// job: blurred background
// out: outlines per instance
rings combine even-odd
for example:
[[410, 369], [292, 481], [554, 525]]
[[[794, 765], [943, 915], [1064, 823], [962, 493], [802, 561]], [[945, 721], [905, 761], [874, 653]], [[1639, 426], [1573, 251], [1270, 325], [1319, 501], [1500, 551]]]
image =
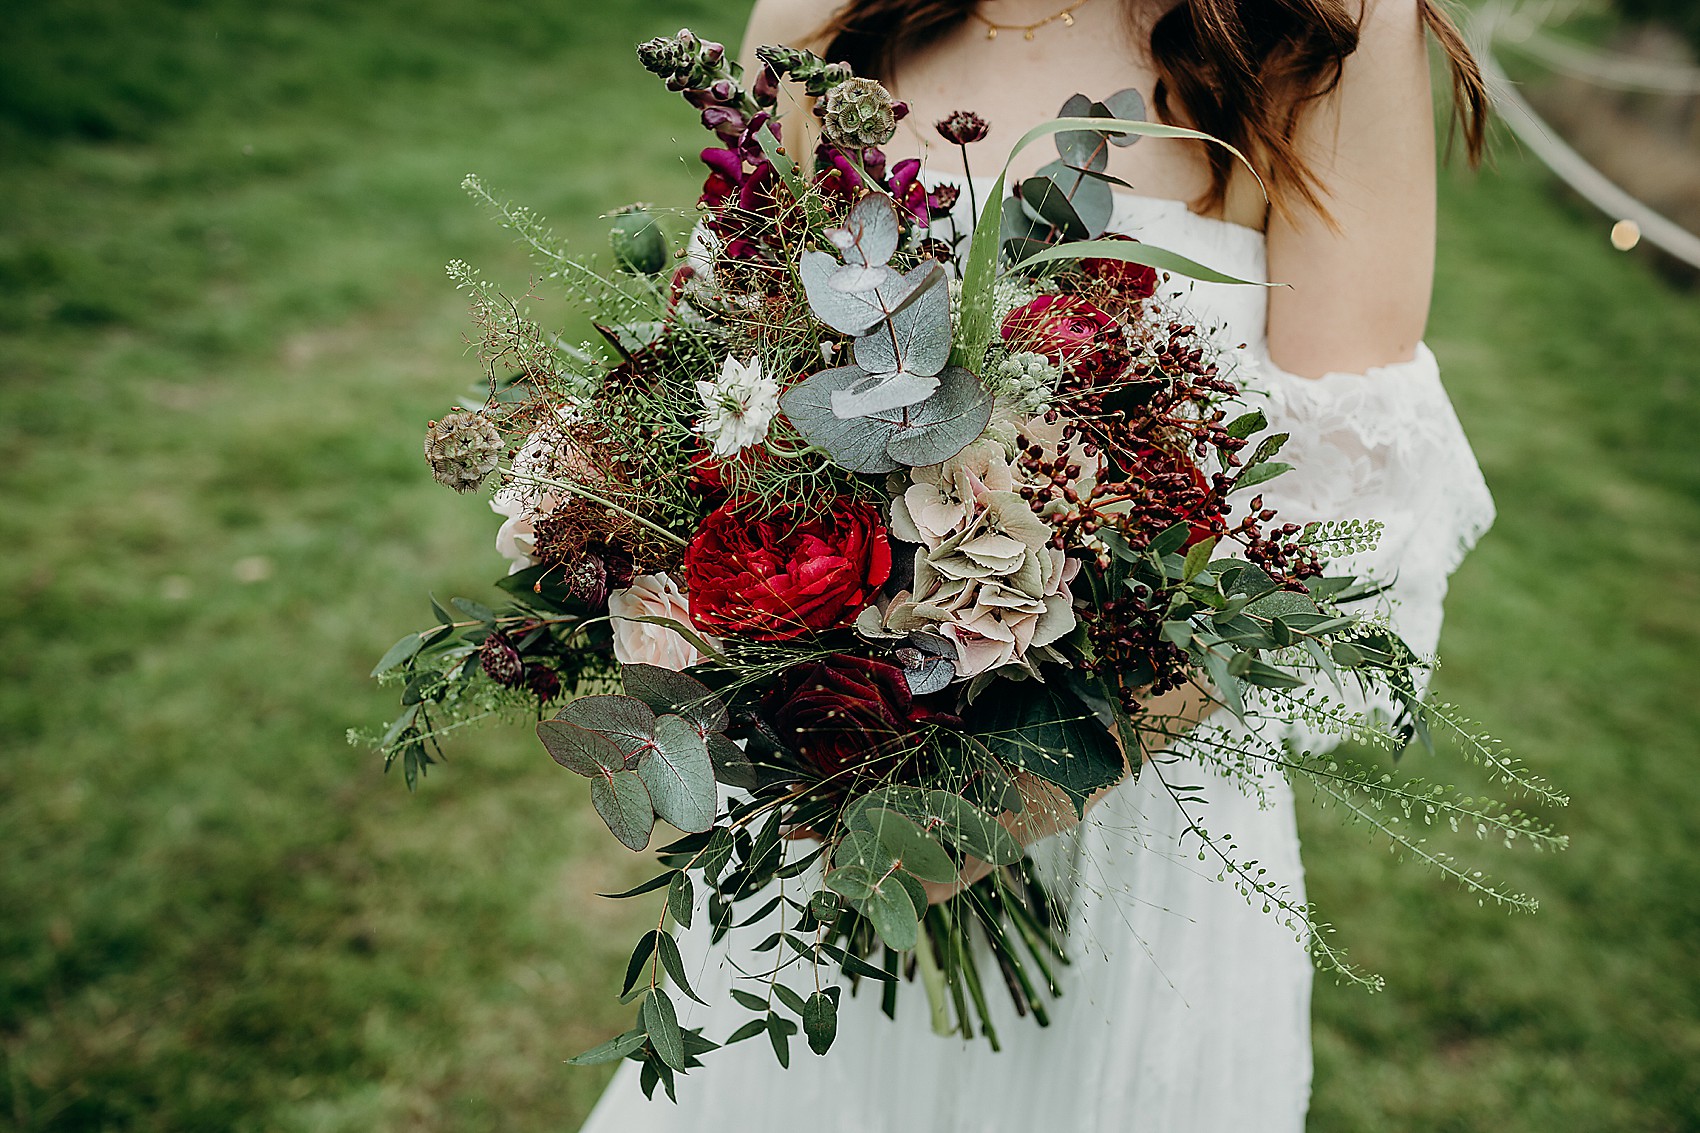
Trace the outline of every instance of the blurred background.
[[[387, 719], [395, 697], [366, 678], [378, 653], [428, 616], [424, 592], [488, 597], [499, 572], [490, 512], [430, 481], [419, 434], [478, 373], [443, 262], [466, 258], [519, 294], [532, 273], [521, 252], [458, 189], [465, 172], [546, 213], [586, 251], [601, 250], [607, 211], [636, 197], [687, 208], [700, 184], [694, 115], [635, 65], [632, 44], [683, 25], [735, 44], [748, 4], [737, 0], [524, 4], [500, 0], [48, 0], [9, 10], [0, 39], [0, 1127], [21, 1130], [572, 1130], [606, 1077], [560, 1063], [628, 1022], [610, 991], [648, 905], [594, 899], [643, 875], [646, 862], [606, 837], [577, 780], [550, 764], [521, 725], [469, 736], [412, 796], [344, 731]], [[1313, 1131], [1700, 1130], [1700, 499], [1700, 294], [1680, 256], [1607, 238], [1615, 220], [1563, 186], [1529, 144], [1502, 131], [1492, 169], [1444, 173], [1439, 277], [1430, 340], [1501, 507], [1499, 522], [1455, 578], [1439, 686], [1573, 795], [1568, 854], [1480, 853], [1479, 859], [1544, 902], [1538, 916], [1507, 918], [1389, 856], [1300, 800], [1311, 891], [1360, 962], [1388, 976], [1385, 994], [1318, 987]], [[1691, 84], [1700, 28], [1692, 0], [1521, 5], [1497, 53], [1530, 102], [1594, 169], [1692, 231], [1700, 227], [1700, 93]]]

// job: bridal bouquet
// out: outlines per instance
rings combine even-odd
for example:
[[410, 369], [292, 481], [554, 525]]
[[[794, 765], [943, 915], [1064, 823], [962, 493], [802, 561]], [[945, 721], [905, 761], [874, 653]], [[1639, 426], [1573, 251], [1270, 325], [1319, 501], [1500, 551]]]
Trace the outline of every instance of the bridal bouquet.
[[[1514, 810], [1284, 746], [1270, 721], [1400, 747], [1442, 725], [1510, 785], [1551, 797], [1497, 748], [1422, 702], [1423, 665], [1374, 612], [1375, 583], [1330, 570], [1330, 561], [1373, 542], [1374, 522], [1299, 527], [1266, 508], [1257, 488], [1283, 472], [1282, 443], [1235, 382], [1233, 357], [1158, 292], [1165, 272], [1228, 282], [1201, 264], [1106, 232], [1111, 206], [1110, 148], [1148, 137], [1207, 137], [1145, 120], [1137, 94], [1076, 98], [1013, 148], [1049, 140], [1058, 158], [1014, 185], [1000, 175], [961, 232], [954, 219], [975, 183], [926, 185], [917, 162], [883, 155], [907, 109], [881, 86], [803, 52], [769, 48], [748, 86], [721, 47], [685, 32], [640, 46], [641, 63], [689, 101], [713, 135], [695, 235], [676, 256], [651, 211], [635, 205], [612, 216], [612, 267], [573, 257], [530, 212], [501, 205], [468, 179], [589, 312], [601, 341], [573, 345], [550, 333], [463, 263], [449, 271], [471, 296], [487, 378], [467, 407], [431, 423], [424, 449], [437, 479], [464, 493], [494, 480], [502, 550], [514, 561], [501, 609], [459, 597], [389, 651], [375, 672], [402, 685], [402, 711], [377, 742], [412, 784], [438, 756], [442, 735], [484, 714], [529, 705], [543, 749], [587, 783], [595, 809], [620, 843], [646, 849], [659, 819], [682, 835], [659, 849], [662, 873], [621, 897], [664, 892], [655, 927], [637, 943], [621, 993], [639, 1006], [633, 1028], [574, 1061], [641, 1060], [647, 1092], [693, 1066], [718, 1043], [678, 1022], [674, 994], [695, 997], [673, 929], [705, 916], [715, 940], [779, 914], [784, 926], [759, 946], [774, 962], [730, 995], [754, 1015], [721, 1042], [768, 1036], [782, 1064], [799, 1029], [817, 1054], [834, 1041], [840, 980], [786, 981], [790, 969], [825, 966], [892, 999], [917, 969], [943, 1027], [998, 1042], [986, 1005], [999, 984], [1042, 1024], [1064, 950], [1062, 920], [1013, 832], [1077, 820], [1095, 794], [1177, 750], [1302, 777], [1480, 895], [1522, 904], [1424, 845], [1397, 816], [1552, 844], [1556, 837]], [[805, 163], [783, 146], [773, 113], [787, 81], [813, 100], [821, 142]], [[1207, 840], [1246, 892], [1299, 921], [1322, 962], [1346, 968], [1305, 910]], [[1184, 688], [1248, 726], [1206, 725], [1174, 748], [1193, 721], [1154, 707]], [[935, 126], [965, 156], [987, 127], [961, 111]], [[1397, 705], [1382, 722], [1345, 705], [1351, 685]]]

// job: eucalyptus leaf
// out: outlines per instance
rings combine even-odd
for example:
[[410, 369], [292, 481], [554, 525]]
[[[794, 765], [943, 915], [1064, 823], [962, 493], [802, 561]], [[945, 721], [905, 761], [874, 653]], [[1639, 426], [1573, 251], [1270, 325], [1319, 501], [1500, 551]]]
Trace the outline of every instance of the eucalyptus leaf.
[[701, 1004], [707, 1005], [705, 1000], [696, 994], [689, 982], [681, 954], [677, 942], [671, 934], [663, 932], [657, 938], [658, 952], [663, 966], [674, 983], [685, 995]]
[[675, 872], [668, 886], [667, 907], [675, 922], [683, 929], [688, 930], [692, 924], [694, 908], [694, 886], [688, 874], [682, 870]]
[[630, 849], [643, 850], [648, 844], [655, 816], [648, 790], [636, 772], [623, 770], [605, 772], [591, 781], [593, 805], [616, 838]]
[[1103, 233], [1113, 215], [1115, 198], [1109, 183], [1102, 179], [1090, 176], [1091, 170], [1083, 171], [1063, 162], [1059, 161], [1046, 164], [1037, 171], [1039, 175], [1050, 179], [1067, 197], [1071, 207], [1081, 221], [1081, 237], [1097, 237]]
[[846, 263], [875, 266], [887, 264], [898, 247], [900, 230], [893, 199], [887, 195], [874, 193], [863, 197], [851, 210], [843, 228], [828, 233], [829, 240], [838, 248]]
[[599, 1065], [620, 1060], [643, 1046], [648, 1036], [643, 1030], [634, 1029], [588, 1050], [572, 1058], [566, 1060], [566, 1065], [583, 1066]]
[[913, 467], [923, 467], [939, 463], [957, 454], [980, 436], [990, 419], [994, 400], [971, 372], [951, 365], [940, 372], [938, 390], [908, 414], [907, 424], [897, 428], [887, 445], [888, 456], [897, 462]]
[[837, 1005], [825, 991], [815, 991], [804, 1004], [801, 1013], [802, 1024], [811, 1050], [818, 1055], [826, 1054], [835, 1039], [837, 1027]]
[[[1142, 120], [1148, 117], [1145, 101], [1142, 94], [1136, 88], [1127, 88], [1116, 92], [1092, 107], [1092, 116], [1113, 118], [1125, 120]], [[1111, 144], [1122, 147], [1130, 146], [1141, 140], [1138, 134], [1110, 134]]]
[[1234, 492], [1266, 482], [1292, 469], [1293, 465], [1277, 461], [1264, 461], [1244, 469], [1236, 478], [1230, 492]]
[[614, 742], [629, 756], [653, 747], [656, 715], [653, 709], [637, 698], [618, 694], [599, 694], [580, 697], [564, 705], [557, 714], [557, 719], [603, 735]]
[[[831, 394], [831, 410], [838, 419], [855, 420], [876, 416], [882, 417], [922, 402], [938, 388], [939, 383], [937, 377], [898, 370], [894, 372], [865, 372], [848, 386]], [[873, 332], [876, 337], [890, 324], [884, 324]]]
[[1037, 219], [1060, 231], [1061, 235], [1072, 240], [1084, 240], [1092, 234], [1070, 200], [1069, 195], [1056, 182], [1045, 176], [1035, 176], [1020, 183], [1019, 198], [1024, 209]]
[[859, 910], [870, 920], [883, 943], [897, 951], [908, 951], [916, 946], [919, 936], [919, 919], [914, 905], [897, 874], [893, 874], [880, 881], [869, 895], [858, 903]]
[[422, 644], [421, 634], [411, 632], [389, 648], [371, 671], [370, 676], [376, 677], [409, 660], [419, 652]]
[[[1107, 135], [1094, 129], [1073, 128], [1057, 132], [1053, 141], [1062, 159], [1072, 165], [1103, 168], [1107, 160]], [[1064, 102], [1058, 118], [1086, 119], [1093, 116], [1094, 102], [1085, 95], [1077, 93]]]
[[856, 278], [869, 278], [869, 285], [865, 291], [850, 291], [834, 284], [835, 279], [842, 283], [846, 269], [833, 255], [822, 251], [804, 251], [799, 262], [799, 273], [811, 310], [826, 325], [842, 333], [856, 335], [864, 333], [884, 318], [884, 313], [871, 297], [880, 282], [898, 279], [898, 272], [886, 267], [884, 277], [875, 272], [872, 278], [865, 274]]
[[[853, 343], [853, 356], [857, 365], [874, 374], [903, 372], [924, 377], [936, 376], [949, 358], [951, 332], [948, 287], [944, 275], [938, 274], [912, 301]], [[840, 410], [835, 397], [835, 410], [842, 416], [858, 415]]]
[[674, 1004], [662, 988], [651, 988], [643, 1000], [640, 1015], [645, 1030], [656, 1053], [667, 1066], [676, 1071], [684, 1070], [686, 1057], [682, 1032], [679, 1025]]
[[710, 733], [724, 731], [730, 722], [725, 703], [708, 686], [688, 674], [646, 664], [623, 664], [620, 670], [625, 694], [647, 703], [655, 714], [673, 713], [692, 721], [701, 731]]
[[925, 881], [948, 883], [958, 879], [959, 869], [942, 847], [914, 821], [894, 810], [876, 809], [865, 813], [863, 820], [902, 869]]
[[564, 720], [546, 720], [536, 724], [536, 732], [544, 747], [555, 761], [574, 773], [588, 777], [595, 777], [624, 767], [625, 753], [608, 737]]
[[858, 366], [847, 366], [817, 372], [789, 389], [781, 396], [781, 407], [792, 424], [810, 443], [826, 451], [833, 462], [850, 471], [869, 474], [891, 471], [901, 466], [887, 452], [887, 446], [895, 432], [895, 425], [863, 418], [843, 419], [833, 411], [833, 396], [867, 374]]
[[655, 811], [660, 817], [681, 830], [692, 832], [706, 831], [712, 826], [717, 806], [716, 784], [706, 742], [692, 724], [679, 716], [670, 714], [654, 719], [653, 745], [640, 756], [636, 770], [646, 788]]

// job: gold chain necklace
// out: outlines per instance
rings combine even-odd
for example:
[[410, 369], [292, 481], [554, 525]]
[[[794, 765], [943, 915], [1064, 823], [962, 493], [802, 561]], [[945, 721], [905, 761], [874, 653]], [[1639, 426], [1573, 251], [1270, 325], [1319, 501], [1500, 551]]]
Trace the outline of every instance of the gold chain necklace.
[[1028, 24], [1003, 24], [992, 21], [981, 14], [977, 8], [970, 13], [972, 17], [987, 28], [986, 39], [996, 39], [1000, 31], [1021, 31], [1025, 40], [1034, 40], [1036, 30], [1059, 20], [1065, 27], [1073, 26], [1075, 22], [1073, 13], [1090, 1], [1088, 0], [1075, 0], [1065, 8], [1036, 22]]

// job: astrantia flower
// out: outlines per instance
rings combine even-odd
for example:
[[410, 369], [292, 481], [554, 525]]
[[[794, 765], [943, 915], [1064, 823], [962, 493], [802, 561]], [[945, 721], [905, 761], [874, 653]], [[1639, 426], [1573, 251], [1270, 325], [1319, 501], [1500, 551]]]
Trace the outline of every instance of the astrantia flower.
[[724, 457], [764, 440], [772, 420], [778, 411], [780, 390], [777, 382], [764, 375], [760, 357], [753, 357], [745, 364], [728, 355], [718, 381], [697, 381], [696, 386], [706, 411], [697, 429], [712, 442], [714, 455]]
[[989, 131], [988, 125], [982, 117], [972, 111], [958, 110], [951, 113], [935, 124], [935, 128], [946, 141], [959, 146], [970, 144], [984, 139]]

